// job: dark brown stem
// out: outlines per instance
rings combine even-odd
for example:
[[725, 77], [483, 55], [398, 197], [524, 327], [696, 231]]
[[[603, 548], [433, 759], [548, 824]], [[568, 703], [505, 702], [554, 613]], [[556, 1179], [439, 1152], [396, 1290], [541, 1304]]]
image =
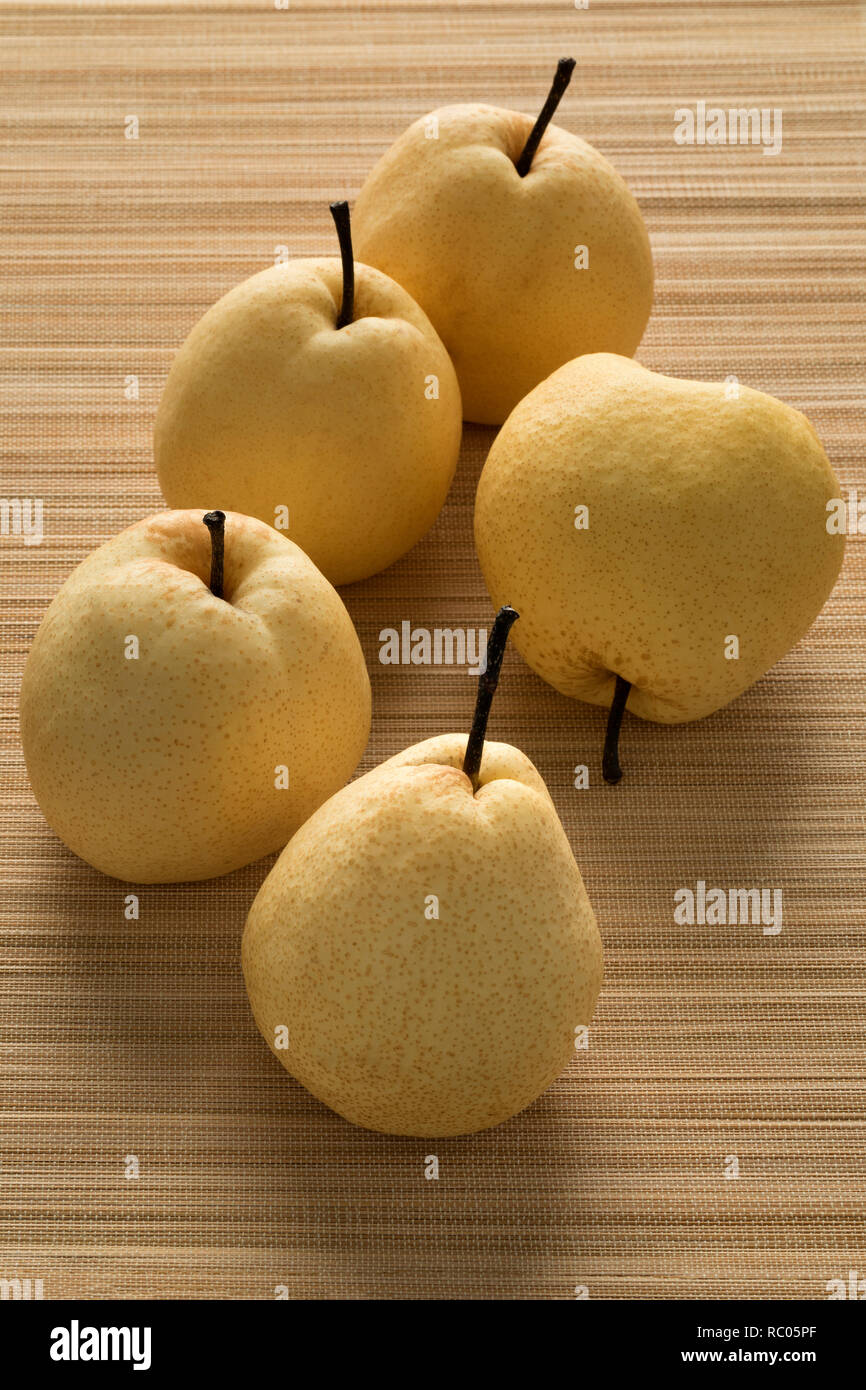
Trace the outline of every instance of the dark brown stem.
[[354, 266], [349, 207], [348, 202], [344, 200], [330, 204], [330, 208], [336, 227], [341, 251], [343, 282], [342, 301], [335, 328], [340, 329], [352, 323], [354, 314]]
[[519, 615], [514, 609], [504, 605], [497, 614], [490, 633], [487, 646], [485, 667], [480, 676], [475, 711], [463, 761], [463, 771], [470, 779], [476, 790], [491, 703], [497, 687], [504, 653], [510, 628]]
[[569, 84], [576, 62], [573, 58], [561, 58], [558, 63], [556, 73], [546, 101], [532, 129], [521, 154], [516, 162], [517, 173], [523, 178], [528, 172], [542, 137], [554, 114], [565, 91]]
[[210, 533], [212, 550], [211, 555], [210, 590], [218, 599], [223, 597], [224, 534], [226, 515], [221, 511], [212, 511], [205, 514], [202, 518]]
[[617, 674], [614, 694], [609, 713], [603, 753], [602, 768], [604, 780], [612, 784], [618, 783], [622, 776], [618, 752], [619, 735], [626, 704], [632, 684]]

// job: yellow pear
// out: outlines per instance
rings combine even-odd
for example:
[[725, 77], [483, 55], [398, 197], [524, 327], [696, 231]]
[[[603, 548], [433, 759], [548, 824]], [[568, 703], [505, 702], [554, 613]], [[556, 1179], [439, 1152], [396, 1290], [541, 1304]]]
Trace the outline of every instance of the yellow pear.
[[317, 1097], [353, 1123], [387, 1133], [433, 1137], [468, 1133], [500, 1123], [533, 1101], [563, 1069], [574, 1050], [576, 1030], [589, 1023], [602, 979], [602, 947], [591, 905], [546, 786], [529, 760], [514, 747], [483, 740], [512, 610], [504, 609], [493, 628], [472, 734], [445, 734], [407, 749], [337, 793], [296, 833], [265, 881], [248, 916], [242, 947], [244, 976], [255, 1021], [280, 1063]]
[[467, 420], [500, 424], [521, 399], [555, 369], [581, 353], [605, 350], [630, 355], [639, 344], [652, 306], [653, 272], [650, 244], [637, 203], [622, 178], [596, 148], [550, 122], [575, 63], [564, 58], [539, 119], [510, 110], [480, 104], [445, 107], [415, 122], [383, 156], [364, 184], [353, 212], [357, 254], [401, 283], [426, 311], [455, 363]]
[[167, 505], [180, 508], [213, 503], [260, 518], [290, 535], [334, 585], [353, 582], [382, 570], [408, 551], [432, 526], [448, 494], [461, 442], [461, 403], [454, 367], [428, 319], [404, 289], [379, 271], [353, 261], [347, 204], [333, 204], [344, 261], [305, 258], [277, 265], [251, 277], [219, 300], [194, 328], [172, 363], [155, 424], [155, 461]]
[[515, 643], [534, 671], [564, 694], [612, 708], [604, 775], [614, 782], [619, 776], [615, 739], [623, 707], [642, 718], [671, 724], [705, 717], [739, 695], [800, 640], [833, 588], [842, 560], [844, 539], [828, 530], [827, 505], [840, 488], [813, 427], [803, 415], [771, 396], [736, 384], [680, 380], [651, 372], [628, 358], [598, 353], [567, 363], [537, 388], [513, 412], [492, 446], [477, 488], [475, 539], [488, 590], [496, 602], [508, 593], [523, 614]]
[[299, 825], [351, 775], [365, 748], [370, 724], [370, 685], [359, 640], [340, 597], [299, 548], [266, 524], [246, 516], [196, 511], [168, 511], [139, 522], [99, 547], [73, 572], [52, 602], [36, 636], [25, 667], [21, 697], [21, 738], [32, 787], [47, 821], [68, 847], [96, 868], [117, 878], [148, 883], [200, 879], [229, 872], [283, 846]]

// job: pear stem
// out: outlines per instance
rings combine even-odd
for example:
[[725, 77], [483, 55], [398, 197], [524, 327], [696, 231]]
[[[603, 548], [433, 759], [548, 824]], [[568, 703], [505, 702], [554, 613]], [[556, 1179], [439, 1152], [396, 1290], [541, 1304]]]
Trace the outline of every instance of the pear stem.
[[561, 58], [558, 63], [555, 76], [545, 103], [532, 129], [521, 154], [516, 162], [516, 169], [521, 178], [529, 172], [532, 161], [542, 137], [554, 114], [565, 91], [569, 84], [576, 62], [573, 58]]
[[330, 204], [330, 209], [336, 228], [341, 252], [343, 280], [342, 301], [335, 328], [340, 329], [352, 323], [354, 314], [354, 266], [349, 207], [348, 201], [342, 200]]
[[603, 752], [602, 767], [604, 780], [612, 785], [621, 781], [622, 773], [619, 761], [618, 746], [621, 725], [626, 704], [631, 688], [630, 682], [617, 675], [614, 694], [609, 713]]
[[473, 720], [467, 743], [462, 770], [471, 780], [473, 788], [477, 789], [480, 768], [486, 731], [492, 700], [498, 684], [502, 662], [510, 628], [519, 615], [511, 606], [502, 606], [496, 616], [488, 640], [484, 670], [480, 674], [476, 704]]
[[219, 510], [209, 512], [203, 516], [202, 520], [209, 530], [212, 548], [211, 553], [210, 589], [216, 598], [223, 598], [224, 533], [226, 514]]

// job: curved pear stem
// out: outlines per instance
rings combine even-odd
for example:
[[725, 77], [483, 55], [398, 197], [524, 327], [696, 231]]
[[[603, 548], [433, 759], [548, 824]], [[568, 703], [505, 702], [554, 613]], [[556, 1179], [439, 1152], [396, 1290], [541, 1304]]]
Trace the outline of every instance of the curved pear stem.
[[621, 781], [622, 773], [619, 761], [618, 746], [620, 730], [627, 699], [632, 686], [630, 682], [617, 675], [614, 694], [609, 713], [603, 753], [602, 766], [604, 780], [612, 785]]
[[348, 201], [342, 200], [330, 204], [330, 209], [336, 228], [341, 251], [343, 282], [342, 301], [335, 328], [340, 329], [352, 323], [354, 314], [354, 266], [349, 207]]
[[540, 141], [556, 110], [563, 95], [569, 84], [576, 62], [573, 58], [561, 58], [558, 63], [556, 73], [546, 101], [532, 129], [521, 154], [516, 162], [516, 168], [520, 177], [525, 177], [529, 170]]
[[203, 516], [202, 520], [210, 532], [211, 544], [211, 566], [209, 588], [216, 598], [223, 598], [224, 533], [226, 514], [219, 510], [209, 512]]
[[504, 653], [510, 628], [519, 615], [511, 606], [502, 606], [495, 619], [488, 639], [485, 667], [480, 676], [475, 710], [465, 753], [462, 771], [471, 779], [473, 789], [477, 789], [478, 779], [491, 703], [497, 687]]

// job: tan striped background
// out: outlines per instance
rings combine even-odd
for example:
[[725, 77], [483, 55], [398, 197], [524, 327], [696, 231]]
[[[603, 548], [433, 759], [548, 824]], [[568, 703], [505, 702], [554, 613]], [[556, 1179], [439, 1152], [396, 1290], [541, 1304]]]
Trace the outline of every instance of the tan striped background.
[[[593, 1298], [826, 1297], [827, 1280], [866, 1268], [866, 1043], [864, 537], [852, 540], [837, 592], [805, 641], [750, 693], [706, 722], [671, 730], [626, 720], [623, 784], [575, 792], [570, 769], [598, 761], [604, 715], [556, 695], [510, 655], [490, 732], [522, 746], [548, 779], [598, 913], [609, 969], [588, 1053], [528, 1112], [487, 1135], [432, 1143], [380, 1137], [348, 1127], [281, 1074], [249, 1018], [237, 960], [242, 923], [267, 862], [211, 884], [142, 889], [140, 922], [123, 920], [124, 886], [97, 875], [54, 841], [29, 793], [16, 735], [16, 696], [25, 653], [47, 603], [74, 564], [111, 533], [162, 505], [151, 467], [152, 418], [172, 352], [211, 301], [286, 245], [296, 254], [335, 252], [327, 201], [356, 193], [370, 164], [412, 118], [448, 101], [481, 99], [536, 111], [559, 54], [574, 53], [580, 65], [558, 119], [600, 146], [632, 184], [650, 229], [657, 266], [657, 303], [639, 358], [673, 375], [736, 376], [808, 412], [844, 484], [866, 491], [863, 455], [863, 13], [856, 3], [642, 3], [638, 0], [424, 3], [415, 0], [188, 3], [155, 3], [3, 4], [0, 314], [3, 495], [44, 497], [47, 535], [39, 548], [2, 538], [2, 873], [0, 877], [0, 1277], [43, 1278], [45, 1297], [272, 1297], [277, 1284], [308, 1298], [570, 1298], [584, 1284]], [[432, 536], [389, 572], [344, 592], [371, 663], [375, 725], [364, 768], [419, 738], [468, 724], [473, 684], [462, 671], [380, 667], [377, 633], [406, 619], [423, 626], [484, 625], [490, 616], [470, 539], [473, 488], [493, 431], [469, 428], [454, 492]], [[696, 881], [782, 887], [786, 926], [774, 939], [748, 927], [684, 929], [672, 922], [673, 892]], [[674, 109], [698, 101], [783, 108], [784, 149], [777, 159], [752, 148], [677, 148], [672, 139]], [[440, 1181], [424, 1181], [424, 1156], [439, 1155]], [[124, 399], [124, 379], [140, 376], [140, 400]], [[124, 139], [125, 116], [139, 116], [140, 139]], [[724, 1179], [725, 1156], [736, 1154], [740, 1179]], [[124, 1178], [126, 1154], [140, 1160], [139, 1179]]]

